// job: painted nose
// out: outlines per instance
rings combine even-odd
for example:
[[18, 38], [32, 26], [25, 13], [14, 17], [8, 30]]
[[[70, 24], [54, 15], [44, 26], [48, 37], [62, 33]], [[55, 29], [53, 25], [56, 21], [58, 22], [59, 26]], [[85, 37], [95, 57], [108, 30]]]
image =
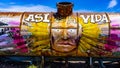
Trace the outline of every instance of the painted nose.
[[66, 39], [64, 40], [68, 39], [68, 34], [66, 30], [67, 29], [64, 29], [63, 34], [63, 39]]

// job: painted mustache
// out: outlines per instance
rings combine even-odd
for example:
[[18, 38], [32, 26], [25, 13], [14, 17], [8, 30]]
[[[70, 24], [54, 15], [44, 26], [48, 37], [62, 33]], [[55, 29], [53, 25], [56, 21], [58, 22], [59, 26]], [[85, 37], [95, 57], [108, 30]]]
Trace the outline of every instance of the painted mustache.
[[67, 40], [69, 41], [64, 40], [55, 41], [58, 42], [55, 44], [67, 45], [76, 45], [76, 44], [75, 40]]

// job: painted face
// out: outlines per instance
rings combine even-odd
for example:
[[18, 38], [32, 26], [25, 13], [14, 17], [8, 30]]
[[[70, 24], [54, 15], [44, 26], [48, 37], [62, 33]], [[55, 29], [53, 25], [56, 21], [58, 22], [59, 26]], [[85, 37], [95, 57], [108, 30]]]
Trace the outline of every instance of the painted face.
[[73, 19], [67, 18], [69, 19], [60, 20], [56, 20], [56, 21], [52, 23], [51, 34], [52, 40], [51, 38], [52, 49], [56, 50], [54, 51], [63, 52], [68, 52], [72, 51], [76, 49], [79, 43], [79, 41], [81, 34], [81, 26], [79, 25], [78, 27], [78, 23], [76, 23], [75, 19]]

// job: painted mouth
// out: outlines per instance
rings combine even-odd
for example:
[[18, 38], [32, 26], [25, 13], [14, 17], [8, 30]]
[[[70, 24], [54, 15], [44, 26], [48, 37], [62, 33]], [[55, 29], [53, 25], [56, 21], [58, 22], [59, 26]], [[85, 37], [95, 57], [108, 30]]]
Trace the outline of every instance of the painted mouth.
[[72, 46], [77, 44], [75, 42], [74, 40], [68, 41], [67, 41], [61, 40], [63, 41], [59, 41], [55, 44], [58, 44], [62, 46], [63, 45], [68, 45], [66, 46], [70, 45]]
[[55, 41], [54, 45], [52, 47], [55, 51], [64, 52], [69, 52], [73, 50], [77, 47], [77, 44], [75, 40], [73, 39], [68, 39], [70, 40], [66, 39], [68, 40], [59, 40]]

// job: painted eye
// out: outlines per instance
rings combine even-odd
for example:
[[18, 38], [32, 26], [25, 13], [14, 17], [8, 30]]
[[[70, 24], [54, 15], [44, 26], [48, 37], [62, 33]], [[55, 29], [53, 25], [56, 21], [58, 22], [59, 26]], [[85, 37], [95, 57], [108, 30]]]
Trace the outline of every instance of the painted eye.
[[75, 29], [69, 29], [67, 30], [69, 33], [76, 34], [77, 30]]
[[61, 32], [61, 30], [59, 29], [52, 29], [53, 32]]

